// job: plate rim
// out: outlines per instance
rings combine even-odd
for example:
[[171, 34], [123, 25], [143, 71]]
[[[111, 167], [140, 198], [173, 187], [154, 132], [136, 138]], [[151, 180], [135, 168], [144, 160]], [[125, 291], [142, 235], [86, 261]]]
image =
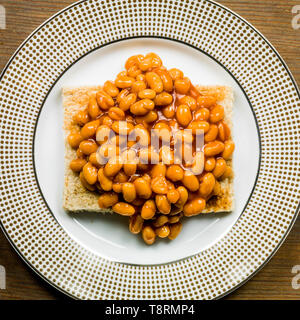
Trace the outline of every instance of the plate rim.
[[[297, 83], [293, 75], [288, 66], [277, 50], [265, 36], [255, 27], [244, 18], [224, 5], [218, 3], [213, 0], [204, 0], [228, 12], [236, 17], [249, 27], [265, 42], [278, 58], [286, 71], [296, 90], [299, 99], [300, 101], [300, 91]], [[277, 245], [270, 254], [260, 266], [247, 277], [239, 283], [220, 295], [214, 298], [216, 300], [228, 295], [243, 285], [259, 272], [269, 262], [279, 249], [286, 239], [294, 225], [297, 218], [300, 212], [300, 201], [287, 229]], [[89, 1], [90, 0], [80, 0], [65, 7], [47, 19], [40, 25], [30, 33], [14, 52], [9, 59], [0, 74], [0, 81], [1, 81], [6, 71], [19, 52], [32, 37], [49, 22], [51, 21], [66, 11], [82, 3]], [[0, 227], [3, 233], [12, 247], [25, 263], [39, 276], [53, 287], [62, 293], [74, 299], [79, 300], [79, 298], [63, 289], [48, 279], [43, 275], [28, 261], [25, 258], [13, 242], [6, 231], [0, 217]], [[247, 94], [246, 97], [248, 101]], [[37, 182], [36, 176], [35, 178]], [[46, 204], [48, 209], [48, 205]]]

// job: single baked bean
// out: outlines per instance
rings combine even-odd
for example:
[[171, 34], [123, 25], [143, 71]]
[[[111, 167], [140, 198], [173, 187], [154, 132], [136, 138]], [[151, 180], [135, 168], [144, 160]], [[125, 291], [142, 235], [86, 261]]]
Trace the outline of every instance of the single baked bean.
[[205, 157], [204, 159], [204, 154], [201, 150], [201, 152], [196, 152], [195, 157], [194, 155], [194, 160], [191, 168], [192, 172], [196, 175], [200, 175], [203, 171], [204, 169]]
[[131, 77], [123, 75], [116, 77], [115, 83], [117, 87], [122, 89], [129, 88], [130, 88], [135, 81], [135, 79]]
[[140, 233], [143, 227], [144, 219], [139, 214], [135, 214], [135, 215], [130, 216], [129, 221], [129, 229], [131, 233], [136, 234]]
[[191, 82], [190, 82], [189, 78], [185, 77], [183, 79], [179, 79], [175, 80], [174, 85], [176, 92], [180, 94], [187, 94], [189, 91]]
[[78, 147], [83, 140], [83, 138], [79, 132], [74, 132], [70, 133], [67, 139], [69, 144], [72, 148], [78, 148]]
[[203, 133], [207, 133], [210, 127], [210, 124], [208, 122], [204, 121], [197, 121], [199, 120], [195, 121], [190, 122], [190, 123], [187, 128], [192, 130], [192, 132], [194, 135]]
[[226, 160], [230, 159], [232, 155], [235, 148], [235, 145], [233, 141], [231, 140], [227, 140], [224, 145], [224, 149], [222, 153], [222, 157]]
[[163, 93], [160, 93], [155, 97], [154, 101], [157, 106], [166, 106], [172, 103], [173, 101], [173, 96], [170, 94], [166, 92], [161, 92]]
[[138, 64], [139, 69], [144, 72], [147, 71], [152, 68], [152, 59], [149, 57], [145, 57], [145, 58], [139, 61]]
[[143, 90], [138, 92], [138, 97], [141, 99], [154, 99], [156, 96], [156, 92], [154, 90], [150, 89], [145, 89]]
[[197, 103], [199, 107], [201, 107], [210, 108], [216, 104], [217, 100], [214, 96], [206, 96], [200, 95], [197, 99]]
[[180, 70], [176, 68], [173, 68], [168, 71], [172, 79], [172, 80], [176, 81], [174, 80], [182, 79], [183, 77], [183, 72]]
[[156, 195], [155, 197], [155, 201], [157, 208], [158, 209], [160, 213], [165, 214], [169, 214], [171, 210], [171, 205], [169, 201], [168, 200], [166, 195]]
[[144, 204], [141, 211], [141, 217], [146, 220], [152, 219], [154, 216], [156, 211], [156, 207], [155, 202], [154, 200], [147, 200]]
[[168, 237], [170, 240], [174, 240], [179, 234], [181, 232], [182, 226], [181, 222], [179, 222], [177, 223], [172, 224], [168, 227], [170, 228], [170, 232], [168, 236]]
[[125, 118], [125, 114], [123, 110], [117, 107], [113, 107], [109, 109], [108, 114], [111, 119], [116, 120], [123, 120]]
[[[195, 111], [197, 108], [197, 103], [195, 99], [192, 97], [187, 95], [179, 99], [179, 103], [185, 105], [187, 105], [190, 109], [191, 111]], [[198, 119], [201, 120], [207, 120], [205, 119]]]
[[198, 190], [199, 188], [199, 182], [197, 178], [192, 172], [188, 171], [184, 171], [184, 176], [182, 180], [183, 183], [185, 187], [189, 189], [189, 190], [193, 192]]
[[115, 176], [114, 181], [115, 182], [124, 183], [128, 181], [129, 179], [129, 178], [123, 171], [119, 171], [117, 175]]
[[110, 158], [108, 162], [105, 166], [104, 168], [104, 172], [107, 177], [111, 177], [116, 175], [122, 168], [123, 164], [123, 162], [120, 156], [116, 156], [111, 158]]
[[75, 114], [74, 119], [74, 120], [78, 125], [82, 126], [86, 124], [86, 123], [90, 121], [89, 115], [87, 109], [79, 111]]
[[103, 89], [106, 93], [112, 97], [117, 97], [118, 93], [119, 95], [119, 90], [116, 86], [112, 81], [106, 81], [104, 84]]
[[153, 223], [153, 226], [156, 227], [160, 227], [167, 223], [168, 223], [169, 218], [167, 218], [169, 217], [165, 215], [161, 215], [155, 219]]
[[170, 235], [170, 230], [169, 226], [165, 225], [164, 226], [156, 228], [155, 231], [156, 235], [161, 238], [165, 238], [168, 237], [169, 233]]
[[200, 109], [196, 111], [194, 115], [194, 119], [197, 120], [208, 121], [210, 116], [210, 112], [208, 108], [201, 107]]
[[127, 162], [123, 164], [123, 169], [126, 175], [131, 176], [135, 174], [137, 169], [137, 164], [136, 160], [128, 160]]
[[223, 143], [219, 141], [208, 142], [204, 147], [204, 150], [205, 156], [210, 157], [214, 156], [222, 152], [223, 152], [224, 148], [224, 143]]
[[78, 148], [76, 152], [77, 158], [81, 159], [85, 158], [85, 156], [81, 149]]
[[126, 202], [131, 202], [135, 200], [136, 198], [136, 192], [134, 184], [129, 182], [127, 182], [123, 184], [122, 189], [123, 197]]
[[152, 63], [152, 68], [158, 68], [162, 66], [162, 61], [160, 57], [155, 53], [149, 52], [151, 53], [146, 54], [145, 58], [150, 58]]
[[205, 164], [205, 171], [209, 172], [214, 170], [216, 162], [216, 161], [214, 157], [210, 157], [206, 159]]
[[80, 172], [84, 166], [87, 162], [85, 159], [75, 159], [70, 162], [70, 169], [75, 172]]
[[111, 131], [110, 127], [106, 125], [101, 125], [97, 128], [96, 133], [96, 141], [100, 144], [106, 143], [109, 138]]
[[114, 106], [114, 101], [112, 97], [104, 91], [102, 90], [101, 90], [96, 93], [96, 99], [99, 106], [102, 110], [108, 110], [109, 108]]
[[85, 164], [82, 171], [84, 176], [85, 180], [91, 185], [95, 184], [97, 181], [97, 177], [98, 171], [96, 167], [94, 166], [89, 162]]
[[95, 185], [91, 185], [85, 180], [83, 172], [81, 171], [79, 175], [80, 180], [82, 185], [83, 185], [83, 187], [90, 191], [92, 191], [92, 192], [96, 190], [96, 186]]
[[142, 80], [138, 80], [136, 81], [135, 81], [132, 85], [131, 89], [132, 93], [137, 93], [141, 91], [146, 89], [147, 87], [146, 83], [144, 83], [146, 82]]
[[215, 184], [215, 178], [213, 174], [209, 172], [210, 173], [207, 173], [202, 177], [199, 189], [199, 194], [203, 197], [205, 198], [206, 197], [212, 192]]
[[83, 138], [84, 139], [88, 139], [92, 137], [96, 134], [96, 131], [100, 124], [100, 122], [99, 120], [96, 120], [89, 122], [84, 125], [81, 129], [80, 133]]
[[179, 199], [176, 204], [177, 206], [181, 207], [187, 202], [188, 196], [188, 192], [186, 188], [182, 186], [179, 186], [177, 189], [178, 192], [180, 196]]
[[151, 197], [152, 193], [151, 187], [149, 182], [143, 178], [138, 178], [134, 181], [134, 185], [136, 189], [137, 195], [141, 198], [145, 199], [149, 199]]
[[190, 108], [186, 105], [179, 105], [176, 110], [176, 118], [178, 122], [178, 123], [184, 127], [188, 126], [192, 119], [192, 114]]
[[210, 122], [215, 123], [219, 122], [220, 121], [224, 118], [224, 107], [220, 105], [217, 105], [211, 109], [210, 116]]
[[119, 202], [114, 205], [113, 205], [112, 209], [114, 212], [124, 216], [131, 216], [135, 214], [135, 208], [131, 205], [127, 203], [123, 202]]
[[223, 121], [220, 121], [218, 125], [218, 136], [220, 140], [224, 142], [224, 141], [229, 139], [231, 134], [230, 129], [227, 124]]
[[136, 77], [136, 81], [142, 81], [146, 83], [146, 78], [145, 74], [141, 74]]
[[159, 138], [160, 139], [164, 141], [169, 142], [171, 138], [171, 130], [170, 126], [166, 123], [162, 121], [158, 122], [157, 122], [153, 128], [155, 131], [155, 133]]
[[175, 114], [175, 109], [173, 105], [168, 105], [170, 106], [166, 106], [162, 108], [162, 112], [165, 117], [169, 119], [174, 118]]
[[175, 203], [179, 200], [180, 196], [179, 192], [177, 190], [173, 189], [174, 190], [169, 190], [167, 193], [167, 199], [168, 199], [170, 203]]
[[129, 77], [136, 78], [136, 76], [137, 76], [142, 73], [142, 70], [136, 65], [131, 66], [128, 70], [127, 73]]
[[156, 235], [153, 229], [149, 226], [145, 226], [142, 230], [142, 235], [143, 239], [146, 244], [150, 245], [154, 243], [156, 238]]
[[85, 155], [89, 155], [97, 151], [98, 147], [97, 143], [94, 140], [90, 139], [91, 140], [86, 140], [82, 141], [79, 145], [79, 147]]
[[98, 204], [100, 208], [107, 208], [111, 207], [117, 203], [118, 203], [118, 195], [115, 193], [111, 192], [109, 193], [105, 193], [101, 195], [100, 196], [98, 199]]
[[216, 179], [217, 178], [218, 178], [222, 176], [225, 172], [227, 165], [226, 166], [226, 162], [223, 158], [219, 158], [216, 160], [216, 164], [214, 170], [212, 172]]
[[167, 194], [168, 190], [168, 187], [167, 182], [164, 176], [160, 176], [153, 178], [151, 181], [151, 187], [152, 191], [156, 193], [157, 194]]
[[158, 68], [153, 71], [158, 74], [160, 77], [163, 83], [163, 86], [164, 90], [168, 92], [172, 92], [173, 90], [173, 81], [171, 76], [167, 70], [160, 68]]
[[130, 106], [130, 112], [135, 115], [140, 116], [146, 115], [149, 111], [154, 109], [155, 106], [153, 101], [149, 99], [143, 99], [136, 102]]
[[122, 184], [117, 182], [118, 183], [113, 183], [112, 190], [116, 193], [121, 193], [122, 191]]
[[224, 173], [220, 178], [222, 180], [228, 178], [232, 178], [233, 176], [233, 171], [231, 167], [227, 165]]
[[195, 199], [190, 201], [186, 203], [183, 209], [184, 215], [188, 217], [194, 216], [199, 214], [204, 210], [206, 203], [206, 201], [202, 198], [197, 198]]
[[167, 169], [165, 164], [163, 163], [160, 163], [156, 164], [152, 167], [151, 172], [150, 174], [152, 178], [158, 177], [160, 176], [164, 176], [166, 175], [166, 171]]
[[108, 116], [104, 116], [102, 120], [102, 125], [106, 125], [110, 127], [112, 126], [113, 120]]
[[183, 179], [184, 173], [183, 169], [178, 165], [173, 165], [169, 166], [166, 172], [166, 177], [172, 181], [177, 182], [175, 181], [179, 181]]
[[98, 180], [102, 189], [105, 191], [109, 191], [112, 190], [113, 181], [106, 176], [104, 172], [104, 168], [100, 168], [98, 171]]
[[134, 129], [134, 125], [129, 122], [125, 121], [114, 121], [112, 125], [112, 127], [113, 131], [114, 131], [120, 135], [127, 135]]
[[183, 215], [181, 212], [180, 214], [169, 217], [169, 223], [172, 224], [179, 222], [181, 218]]
[[204, 139], [205, 142], [210, 142], [214, 141], [217, 137], [218, 133], [218, 129], [217, 125], [213, 124], [211, 124], [207, 133], [205, 134]]
[[152, 110], [150, 111], [144, 116], [140, 117], [136, 117], [136, 122], [140, 124], [141, 122], [143, 125], [144, 121], [146, 123], [151, 123], [157, 120], [158, 119], [158, 115], [156, 111]]
[[95, 119], [103, 112], [100, 109], [95, 96], [91, 96], [88, 105], [88, 112], [91, 119]]
[[127, 70], [131, 67], [138, 64], [138, 62], [144, 59], [144, 56], [140, 54], [139, 55], [135, 55], [130, 57], [126, 60], [125, 67]]
[[158, 93], [162, 92], [164, 87], [161, 79], [158, 74], [157, 74], [154, 72], [147, 72], [146, 75], [146, 80], [150, 88], [154, 90], [157, 94]]

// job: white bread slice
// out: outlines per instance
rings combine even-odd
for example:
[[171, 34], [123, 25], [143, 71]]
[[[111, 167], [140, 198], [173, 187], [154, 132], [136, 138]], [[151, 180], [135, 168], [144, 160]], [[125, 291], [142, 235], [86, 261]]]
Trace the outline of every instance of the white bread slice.
[[[89, 97], [102, 88], [99, 86], [94, 86], [90, 87], [70, 88], [63, 89], [64, 126], [65, 140], [65, 178], [63, 200], [63, 208], [70, 212], [97, 212], [101, 213], [112, 212], [112, 209], [99, 209], [98, 202], [99, 193], [86, 190], [81, 183], [78, 174], [74, 173], [69, 167], [70, 161], [76, 157], [76, 151], [70, 147], [67, 141], [67, 137], [71, 131], [79, 127], [73, 122], [73, 117], [78, 111], [87, 108]], [[214, 197], [208, 201], [206, 208], [203, 213], [229, 212], [233, 210], [233, 178], [226, 179], [220, 182], [221, 188], [221, 196]], [[199, 92], [211, 95], [216, 96], [218, 103], [224, 107], [225, 111], [225, 116], [224, 120], [231, 130], [232, 127], [233, 93], [232, 88], [225, 86], [196, 86]], [[226, 163], [232, 166], [231, 160]]]

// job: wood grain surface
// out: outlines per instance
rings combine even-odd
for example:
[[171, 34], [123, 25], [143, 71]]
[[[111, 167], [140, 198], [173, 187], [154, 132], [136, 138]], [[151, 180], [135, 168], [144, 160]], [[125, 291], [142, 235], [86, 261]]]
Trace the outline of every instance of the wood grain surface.
[[[249, 0], [223, 0], [218, 2], [228, 7], [246, 19], [267, 37], [279, 52], [288, 65], [298, 84], [300, 84], [300, 29], [296, 30], [292, 28], [291, 22], [293, 15], [291, 11], [294, 5], [300, 5], [300, 0], [261, 0], [257, 1]], [[293, 289], [291, 283], [294, 276], [291, 271], [293, 265], [300, 265], [300, 218], [299, 216], [292, 230], [282, 246], [268, 264], [261, 270], [248, 282], [224, 299], [300, 299], [300, 290]], [[0, 4], [6, 8], [6, 22], [7, 26], [5, 30], [0, 30], [0, 70], [2, 70], [12, 54], [30, 33], [48, 18], [60, 10], [75, 2], [70, 0], [14, 0], [0, 0]], [[32, 271], [13, 250], [0, 230], [0, 264], [6, 268], [6, 290], [0, 290], [0, 299], [68, 299], [63, 295], [54, 289]]]

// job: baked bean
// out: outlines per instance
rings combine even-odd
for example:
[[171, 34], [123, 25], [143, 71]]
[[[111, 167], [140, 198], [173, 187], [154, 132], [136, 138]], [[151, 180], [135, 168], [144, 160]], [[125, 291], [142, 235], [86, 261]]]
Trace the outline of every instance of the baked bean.
[[129, 229], [131, 233], [136, 234], [140, 233], [143, 227], [144, 219], [139, 214], [135, 214], [135, 215], [130, 216], [129, 221]]
[[136, 81], [135, 81], [132, 85], [131, 89], [132, 93], [137, 93], [141, 91], [146, 89], [147, 87], [146, 83], [144, 83], [146, 82], [142, 80], [138, 80]]
[[169, 148], [171, 147], [166, 146], [162, 146], [160, 150], [159, 157], [160, 155], [160, 161], [167, 165], [171, 165], [174, 164], [174, 151]]
[[192, 114], [190, 108], [186, 105], [179, 105], [176, 110], [176, 118], [179, 124], [183, 126], [183, 127], [187, 127], [192, 120]]
[[178, 165], [173, 165], [169, 166], [166, 172], [166, 177], [172, 181], [177, 182], [175, 181], [179, 181], [183, 179], [184, 173], [183, 169]]
[[114, 206], [117, 202], [118, 204], [118, 195], [115, 193], [111, 192], [109, 193], [105, 193], [101, 195], [100, 196], [98, 199], [98, 204], [100, 208], [108, 208]]
[[122, 191], [122, 184], [120, 183], [113, 183], [112, 190], [116, 193], [121, 193]]
[[71, 133], [70, 133], [67, 139], [67, 140], [69, 144], [72, 148], [78, 148], [78, 147], [83, 140], [83, 138], [79, 132], [73, 132]]
[[168, 200], [166, 195], [157, 195], [156, 194], [155, 199], [156, 206], [159, 212], [163, 214], [169, 214], [171, 210], [171, 205], [169, 201]]
[[225, 172], [227, 165], [226, 166], [226, 162], [223, 158], [219, 158], [216, 160], [216, 164], [214, 170], [212, 172], [216, 179], [217, 178], [218, 178], [222, 176]]
[[149, 226], [145, 226], [142, 230], [142, 235], [143, 239], [146, 244], [150, 245], [154, 243], [156, 238], [156, 235], [153, 229]]
[[155, 69], [154, 72], [158, 74], [160, 77], [163, 83], [163, 86], [164, 90], [168, 92], [172, 92], [173, 90], [173, 81], [171, 76], [167, 70], [159, 68]]
[[110, 127], [106, 125], [101, 125], [97, 128], [96, 133], [96, 141], [100, 144], [106, 143], [109, 138], [111, 131]]
[[204, 168], [204, 161], [205, 163], [204, 153], [202, 152], [196, 152], [195, 157], [194, 155], [194, 160], [192, 165], [191, 170], [195, 175], [199, 175], [203, 172]]
[[213, 124], [211, 124], [207, 133], [205, 134], [204, 139], [205, 142], [210, 142], [214, 141], [217, 137], [218, 133], [218, 129], [217, 125]]
[[184, 176], [182, 180], [183, 183], [186, 188], [193, 192], [197, 191], [199, 188], [199, 182], [197, 178], [192, 172], [188, 171], [184, 171]]
[[210, 157], [214, 156], [222, 152], [223, 152], [224, 148], [224, 143], [223, 143], [219, 141], [208, 142], [204, 147], [204, 152], [205, 156]]
[[141, 212], [141, 217], [146, 220], [152, 219], [154, 216], [156, 211], [156, 207], [155, 202], [154, 200], [147, 200], [143, 205]]
[[86, 124], [86, 123], [90, 121], [89, 115], [87, 109], [83, 110], [82, 110], [76, 113], [74, 117], [74, 121], [79, 125], [82, 126]]
[[154, 90], [150, 89], [145, 89], [143, 90], [138, 92], [138, 97], [141, 99], [154, 99], [156, 96], [156, 92]]
[[180, 196], [179, 192], [177, 190], [173, 189], [174, 190], [169, 190], [167, 193], [167, 199], [168, 199], [170, 203], [175, 203], [179, 200]]
[[190, 88], [190, 83], [191, 85], [189, 78], [185, 77], [186, 78], [180, 79], [175, 80], [174, 85], [176, 92], [180, 94], [187, 94]]
[[145, 199], [149, 199], [151, 197], [152, 193], [151, 187], [149, 182], [143, 178], [138, 178], [134, 181], [134, 185], [136, 189], [137, 195], [141, 198]]
[[79, 175], [80, 181], [83, 187], [90, 191], [92, 191], [92, 192], [96, 190], [96, 186], [95, 185], [91, 185], [85, 180], [83, 172], [81, 171]]
[[153, 226], [156, 227], [160, 227], [166, 224], [166, 222], [167, 224], [169, 220], [168, 216], [164, 215], [159, 215], [161, 216], [157, 217], [153, 223]]
[[114, 131], [120, 135], [127, 135], [134, 129], [134, 125], [129, 122], [125, 121], [114, 121], [112, 125], [112, 127], [113, 131]]
[[169, 118], [169, 119], [174, 117], [175, 115], [175, 109], [173, 105], [168, 105], [170, 106], [163, 107], [162, 110], [163, 115], [167, 118]]
[[110, 158], [108, 162], [105, 166], [104, 168], [104, 172], [107, 177], [111, 177], [116, 175], [122, 168], [123, 164], [122, 162], [123, 162], [120, 156], [117, 156]]
[[200, 95], [197, 99], [197, 103], [199, 107], [210, 108], [216, 104], [217, 100], [214, 96], [206, 96]]
[[123, 120], [125, 118], [125, 114], [123, 110], [117, 107], [113, 107], [109, 109], [108, 114], [111, 119], [116, 120]]
[[170, 230], [169, 226], [165, 225], [163, 226], [155, 229], [155, 231], [156, 235], [161, 238], [165, 238], [168, 237], [169, 233], [170, 235]]
[[80, 133], [83, 138], [84, 139], [88, 139], [92, 137], [96, 134], [96, 131], [100, 124], [100, 122], [99, 120], [96, 120], [89, 122], [84, 125], [81, 129]]
[[124, 216], [131, 216], [135, 214], [135, 208], [131, 205], [127, 203], [123, 202], [119, 202], [114, 205], [113, 205], [112, 209], [114, 212]]
[[170, 94], [166, 92], [163, 92], [155, 96], [155, 98], [154, 101], [157, 106], [165, 106], [171, 104], [173, 101], [173, 96]]
[[136, 80], [132, 77], [127, 76], [123, 75], [116, 77], [115, 83], [117, 87], [122, 89], [129, 88], [130, 88], [135, 81]]
[[94, 166], [89, 162], [85, 164], [82, 171], [84, 176], [85, 180], [91, 185], [95, 184], [97, 181], [97, 177], [98, 171], [96, 167]]
[[170, 228], [170, 232], [168, 236], [168, 237], [170, 240], [174, 240], [179, 234], [181, 232], [182, 226], [181, 222], [179, 222], [177, 223], [172, 224], [168, 227]]
[[217, 105], [211, 109], [210, 116], [210, 122], [215, 123], [219, 122], [220, 121], [224, 118], [224, 107], [220, 105]]
[[199, 214], [204, 210], [206, 203], [206, 201], [202, 198], [197, 198], [195, 199], [190, 201], [186, 203], [183, 209], [184, 215], [188, 217], [194, 216]]
[[113, 181], [106, 176], [103, 168], [100, 168], [98, 171], [98, 180], [102, 189], [105, 191], [111, 191], [112, 189]]
[[176, 68], [173, 68], [168, 71], [173, 81], [174, 79], [174, 81], [177, 80], [182, 79], [183, 77], [183, 72], [180, 70]]
[[139, 61], [138, 64], [139, 69], [144, 72], [147, 71], [152, 68], [152, 59], [149, 57], [145, 57], [145, 58]]
[[194, 117], [195, 121], [196, 120], [208, 121], [210, 116], [210, 112], [208, 108], [205, 108], [203, 107], [201, 108], [195, 112]]
[[128, 181], [129, 179], [129, 178], [123, 171], [119, 171], [117, 175], [115, 176], [114, 181], [115, 182], [124, 183]]
[[137, 169], [141, 171], [149, 171], [149, 165], [147, 164], [143, 164], [139, 162], [137, 164]]
[[143, 99], [136, 102], [130, 106], [130, 112], [134, 114], [134, 115], [141, 116], [146, 115], [149, 111], [154, 109], [155, 106], [153, 101], [149, 99]]
[[153, 128], [155, 130], [155, 134], [162, 140], [168, 142], [170, 141], [171, 137], [171, 129], [169, 125], [162, 121], [158, 122], [157, 122]]
[[135, 55], [130, 57], [126, 60], [125, 67], [127, 70], [131, 67], [138, 64], [138, 62], [144, 59], [144, 56], [140, 54], [139, 55]]
[[[179, 102], [180, 104], [187, 105], [190, 109], [191, 111], [195, 111], [197, 108], [197, 103], [195, 99], [193, 97], [189, 96], [185, 96], [181, 98], [180, 97]], [[198, 119], [201, 120], [207, 120], [205, 119]]]
[[96, 99], [99, 106], [102, 110], [108, 110], [109, 108], [114, 106], [114, 101], [112, 97], [104, 91], [102, 90], [101, 90], [96, 93]]
[[146, 78], [145, 74], [140, 74], [136, 77], [136, 81], [143, 81], [146, 85]]
[[232, 166], [227, 165], [224, 173], [220, 178], [220, 180], [226, 179], [229, 178], [229, 179], [233, 177], [233, 171], [231, 167]]
[[137, 78], [135, 77], [142, 73], [142, 70], [136, 65], [134, 65], [130, 67], [127, 71], [128, 76], [133, 78]]
[[206, 159], [205, 164], [205, 171], [209, 172], [214, 170], [216, 162], [215, 158], [214, 157], [210, 157]]
[[160, 68], [158, 67], [162, 66], [162, 61], [160, 57], [156, 54], [151, 52], [151, 53], [146, 54], [145, 58], [150, 58], [152, 63], [152, 68]]
[[135, 174], [137, 169], [137, 165], [136, 160], [128, 160], [127, 162], [123, 164], [123, 169], [126, 175], [131, 176]]
[[177, 200], [176, 206], [182, 207], [187, 201], [188, 197], [188, 192], [186, 188], [182, 186], [180, 186], [175, 190], [177, 190], [180, 196], [178, 202]]
[[230, 159], [232, 155], [235, 148], [235, 145], [233, 141], [231, 140], [227, 140], [224, 145], [224, 149], [222, 153], [222, 157], [226, 160]]
[[80, 172], [87, 162], [85, 159], [75, 159], [70, 162], [70, 169], [75, 172]]
[[[113, 144], [105, 143], [99, 149], [97, 153], [97, 155], [100, 157], [97, 159], [99, 163], [101, 158], [105, 159], [109, 159], [118, 155], [119, 155], [119, 147]], [[101, 164], [103, 164], [102, 161]]]
[[107, 94], [114, 98], [115, 96], [116, 98], [119, 93], [119, 89], [116, 86], [112, 81], [106, 81], [104, 84], [103, 89]]
[[212, 192], [215, 184], [215, 178], [213, 174], [209, 172], [210, 173], [207, 173], [202, 177], [199, 189], [199, 194], [203, 197], [205, 198], [206, 197]]
[[159, 163], [157, 164], [156, 164], [152, 167], [151, 172], [150, 174], [152, 178], [158, 177], [161, 176], [165, 177], [164, 176], [166, 175], [166, 171], [167, 169], [165, 164], [163, 163]]
[[183, 215], [181, 212], [180, 214], [172, 216], [169, 217], [169, 223], [172, 224], [179, 222], [181, 218]]
[[81, 149], [78, 148], [76, 152], [77, 158], [81, 159], [85, 158], [85, 156]]
[[88, 105], [88, 111], [89, 115], [92, 119], [96, 119], [102, 112], [100, 109], [95, 96], [91, 96]]
[[167, 182], [164, 176], [160, 176], [153, 178], [151, 181], [151, 187], [152, 191], [156, 193], [157, 194], [167, 194], [168, 190], [168, 187]]
[[111, 127], [113, 123], [113, 120], [108, 116], [104, 116], [102, 120], [102, 125], [108, 125], [106, 126]]
[[91, 140], [86, 140], [82, 141], [79, 145], [79, 147], [85, 155], [89, 155], [97, 151], [98, 147], [98, 146], [94, 140], [90, 139]]
[[158, 93], [162, 92], [164, 87], [161, 79], [158, 74], [157, 74], [154, 72], [147, 72], [146, 75], [146, 80], [150, 88], [154, 90], [157, 94]]
[[122, 189], [123, 197], [126, 202], [131, 202], [135, 200], [136, 198], [136, 192], [134, 184], [129, 182], [127, 182], [123, 184]]
[[218, 128], [218, 136], [220, 140], [224, 142], [224, 141], [229, 139], [231, 134], [230, 129], [227, 124], [223, 121], [221, 121], [220, 123], [219, 121]]
[[187, 128], [192, 130], [192, 133], [195, 135], [199, 134], [206, 133], [209, 131], [210, 125], [208, 122], [204, 121], [191, 121]]

